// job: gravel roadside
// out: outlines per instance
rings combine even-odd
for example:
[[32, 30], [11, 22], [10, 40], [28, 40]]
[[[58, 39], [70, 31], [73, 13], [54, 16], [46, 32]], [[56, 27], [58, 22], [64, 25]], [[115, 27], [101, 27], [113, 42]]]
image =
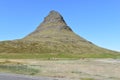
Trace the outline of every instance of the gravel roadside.
[[14, 74], [6, 73], [0, 73], [0, 80], [67, 80], [65, 79], [56, 78], [44, 77], [36, 77], [25, 75]]

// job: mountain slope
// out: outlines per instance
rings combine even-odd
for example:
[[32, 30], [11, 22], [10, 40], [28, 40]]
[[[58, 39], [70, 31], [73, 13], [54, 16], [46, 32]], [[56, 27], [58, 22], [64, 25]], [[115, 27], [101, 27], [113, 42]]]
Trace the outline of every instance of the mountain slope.
[[8, 41], [4, 41], [0, 42], [0, 53], [42, 53], [73, 53], [71, 54], [75, 53], [79, 54], [83, 53], [87, 53], [91, 54], [92, 53], [99, 54], [108, 53], [110, 54], [117, 53], [117, 52], [109, 50], [102, 48], [99, 47], [95, 45], [91, 42], [90, 42], [83, 38], [75, 34], [72, 30], [66, 23], [63, 18], [59, 13], [55, 11], [51, 11], [47, 17], [45, 17], [44, 21], [38, 26], [36, 30], [27, 36], [22, 39], [18, 40]]

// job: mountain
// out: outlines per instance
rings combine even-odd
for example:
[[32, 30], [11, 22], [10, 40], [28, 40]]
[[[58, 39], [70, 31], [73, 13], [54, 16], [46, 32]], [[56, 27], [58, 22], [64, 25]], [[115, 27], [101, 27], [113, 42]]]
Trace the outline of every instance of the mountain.
[[82, 54], [89, 53], [89, 54], [93, 53], [98, 54], [113, 53], [117, 53], [117, 52], [110, 50], [102, 48], [97, 46], [91, 42], [81, 37], [74, 33], [70, 27], [68, 26], [63, 18], [58, 12], [53, 10], [52, 12], [51, 10], [47, 17], [45, 17], [43, 21], [37, 28], [37, 29], [25, 37], [21, 39], [17, 40], [8, 41], [4, 41], [0, 42], [0, 53], [41, 53], [39, 54], [48, 53], [66, 53], [71, 54], [69, 53], [76, 54]]

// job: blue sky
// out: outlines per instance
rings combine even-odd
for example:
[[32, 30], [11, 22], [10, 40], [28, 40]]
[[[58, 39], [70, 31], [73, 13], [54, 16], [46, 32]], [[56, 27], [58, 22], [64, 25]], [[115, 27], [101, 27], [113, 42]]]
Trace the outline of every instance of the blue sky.
[[120, 51], [120, 7], [120, 0], [0, 0], [0, 41], [7, 40], [19, 39], [24, 37], [36, 29], [37, 26], [43, 21], [44, 17], [48, 15], [49, 11], [54, 10], [55, 10], [61, 13], [65, 20], [68, 25], [72, 28], [74, 32], [88, 40], [102, 47], [114, 50]]

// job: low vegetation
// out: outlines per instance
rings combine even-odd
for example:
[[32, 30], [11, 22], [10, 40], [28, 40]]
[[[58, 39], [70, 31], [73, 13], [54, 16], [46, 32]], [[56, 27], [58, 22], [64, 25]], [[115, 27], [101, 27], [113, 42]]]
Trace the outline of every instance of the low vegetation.
[[96, 80], [93, 78], [81, 78], [81, 80]]
[[0, 62], [0, 71], [3, 72], [10, 72], [20, 74], [34, 75], [36, 74], [40, 71], [38, 70], [33, 68], [27, 65], [22, 64], [18, 62], [13, 62], [6, 60], [2, 62]]
[[58, 53], [51, 54], [53, 53], [49, 54], [51, 53], [39, 54], [35, 53], [31, 54], [26, 53], [22, 54], [24, 53], [19, 54], [15, 53], [5, 54], [7, 53], [3, 53], [1, 54], [0, 55], [0, 59], [60, 59], [58, 58], [65, 59], [73, 59], [88, 58], [120, 58], [120, 54], [91, 54], [93, 53], [85, 54], [63, 54], [65, 53], [57, 54]]

